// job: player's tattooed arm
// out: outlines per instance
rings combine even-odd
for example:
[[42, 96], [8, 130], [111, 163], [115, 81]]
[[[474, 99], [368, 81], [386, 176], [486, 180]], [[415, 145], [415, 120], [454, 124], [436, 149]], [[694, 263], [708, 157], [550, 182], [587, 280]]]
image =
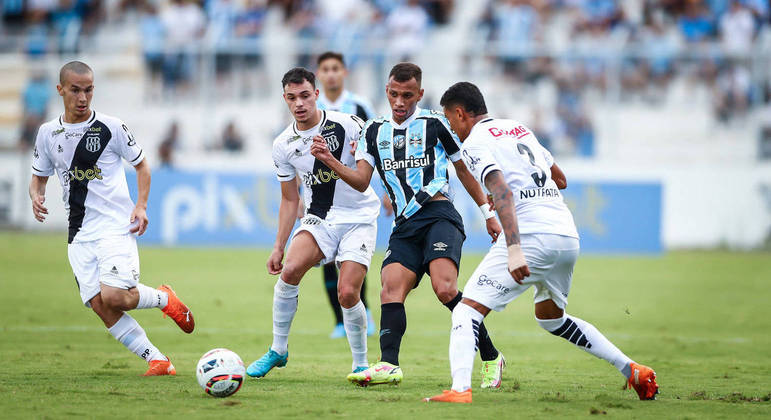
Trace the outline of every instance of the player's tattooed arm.
[[492, 170], [485, 178], [485, 186], [491, 193], [495, 207], [502, 225], [503, 231], [506, 237], [507, 245], [520, 244], [520, 239], [517, 218], [516, 218], [513, 195], [506, 182], [500, 170]]
[[485, 184], [487, 188], [491, 193], [500, 219], [507, 242], [508, 258], [508, 268], [511, 275], [517, 283], [521, 284], [525, 277], [531, 274], [520, 245], [520, 238], [513, 195], [506, 182], [500, 170], [492, 170], [485, 178]]
[[[466, 190], [474, 200], [478, 206], [489, 206], [490, 211], [494, 210], [494, 205], [489, 205], [488, 198], [484, 193], [481, 186], [470, 172], [463, 161], [464, 160], [457, 160], [459, 161], [453, 162], [458, 178]], [[486, 228], [493, 242], [496, 241], [502, 230], [500, 225], [495, 217], [486, 218]]]

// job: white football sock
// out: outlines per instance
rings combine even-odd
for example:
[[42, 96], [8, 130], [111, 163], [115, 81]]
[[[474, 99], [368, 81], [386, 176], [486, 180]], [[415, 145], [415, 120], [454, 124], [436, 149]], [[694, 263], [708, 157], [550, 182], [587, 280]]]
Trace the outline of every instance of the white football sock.
[[474, 360], [478, 346], [478, 332], [480, 323], [484, 320], [484, 316], [473, 308], [463, 303], [458, 303], [452, 313], [452, 326], [449, 350], [452, 377], [453, 381], [452, 386], [452, 390], [461, 392], [471, 388], [471, 379]]
[[136, 309], [159, 308], [164, 308], [168, 303], [168, 294], [160, 290], [152, 288], [143, 284], [138, 283], [136, 287], [139, 293], [139, 300]]
[[150, 341], [145, 332], [135, 319], [125, 312], [122, 317], [111, 327], [107, 329], [115, 338], [131, 351], [148, 362], [154, 360], [168, 360]]
[[367, 367], [367, 314], [366, 309], [361, 300], [357, 304], [350, 308], [341, 307], [342, 311], [344, 326], [353, 357], [352, 370], [358, 367]]
[[271, 346], [272, 350], [280, 355], [286, 354], [288, 349], [288, 338], [291, 325], [294, 316], [297, 310], [298, 302], [299, 286], [286, 283], [279, 277], [274, 288], [273, 309], [273, 342]]
[[561, 318], [543, 320], [535, 318], [540, 326], [553, 334], [564, 338], [593, 355], [609, 362], [627, 377], [630, 375], [630, 365], [633, 361], [624, 354], [591, 324], [577, 317], [566, 314]]

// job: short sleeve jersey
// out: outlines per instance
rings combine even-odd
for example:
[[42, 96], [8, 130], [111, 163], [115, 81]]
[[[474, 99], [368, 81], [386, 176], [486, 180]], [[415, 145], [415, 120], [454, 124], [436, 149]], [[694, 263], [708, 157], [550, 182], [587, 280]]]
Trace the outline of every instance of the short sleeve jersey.
[[320, 135], [324, 138], [331, 153], [346, 166], [355, 168], [354, 157], [351, 153], [351, 144], [358, 139], [363, 121], [354, 115], [331, 111], [322, 111], [322, 117], [318, 125], [306, 131], [299, 131], [294, 121], [274, 140], [272, 152], [277, 178], [281, 182], [292, 181], [297, 175], [304, 186], [303, 197], [306, 208], [306, 214], [310, 214], [332, 223], [373, 223], [379, 214], [380, 202], [371, 186], [363, 193], [356, 190], [340, 179], [334, 171], [310, 154], [310, 147], [314, 136]]
[[90, 118], [84, 122], [75, 124], [65, 123], [62, 117], [46, 122], [39, 128], [33, 152], [32, 173], [39, 176], [57, 175], [62, 186], [65, 208], [68, 212], [68, 243], [95, 240], [108, 236], [126, 234], [130, 228], [130, 217], [135, 205], [129, 194], [123, 163], [123, 159], [132, 165], [137, 165], [144, 160], [144, 154], [127, 127], [120, 119], [92, 111]]
[[399, 124], [382, 117], [368, 121], [362, 132], [356, 152], [356, 160], [364, 160], [377, 170], [384, 188], [388, 194], [394, 207], [397, 225], [413, 215], [435, 194], [441, 192], [450, 199], [448, 167], [450, 163], [460, 160], [460, 143], [444, 116], [436, 111], [417, 108], [411, 117]]
[[333, 102], [329, 101], [322, 93], [317, 100], [317, 108], [324, 110], [330, 110], [355, 115], [364, 121], [366, 121], [375, 117], [375, 113], [373, 108], [369, 101], [362, 97], [345, 90], [337, 100]]
[[462, 144], [461, 153], [466, 165], [479, 182], [484, 186], [486, 176], [491, 172], [497, 170], [501, 171], [514, 196], [516, 211], [520, 233], [545, 233], [556, 234], [578, 238], [578, 234], [570, 211], [564, 202], [563, 197], [556, 184], [551, 178], [551, 167], [554, 163], [553, 157], [537, 140], [532, 131], [522, 124], [513, 120], [488, 118], [480, 121], [473, 127], [468, 137]]

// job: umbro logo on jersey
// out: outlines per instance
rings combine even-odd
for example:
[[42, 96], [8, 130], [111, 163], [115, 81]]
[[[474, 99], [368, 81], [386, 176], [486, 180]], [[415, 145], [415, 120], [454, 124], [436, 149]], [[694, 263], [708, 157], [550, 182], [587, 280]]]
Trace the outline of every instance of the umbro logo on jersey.
[[434, 251], [446, 251], [448, 245], [442, 242], [438, 242], [433, 244], [434, 248]]
[[386, 149], [390, 147], [391, 142], [385, 140], [378, 143], [378, 148], [381, 149]]
[[87, 137], [86, 138], [86, 143], [85, 147], [87, 151], [94, 153], [99, 151], [101, 147], [100, 137], [96, 136], [89, 136]]
[[63, 149], [61, 145], [58, 145], [57, 149], [58, 153], [63, 153]]

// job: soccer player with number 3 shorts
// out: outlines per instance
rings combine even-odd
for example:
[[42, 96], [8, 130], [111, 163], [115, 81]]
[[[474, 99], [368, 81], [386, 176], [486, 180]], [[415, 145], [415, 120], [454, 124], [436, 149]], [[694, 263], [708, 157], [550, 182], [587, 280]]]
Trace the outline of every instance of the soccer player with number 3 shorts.
[[[380, 202], [371, 187], [359, 192], [340, 180], [338, 174], [309, 153], [313, 141], [322, 141], [337, 158], [354, 165], [351, 145], [358, 137], [364, 122], [357, 116], [333, 111], [321, 111], [316, 104], [319, 92], [315, 85], [315, 74], [303, 68], [294, 68], [287, 72], [282, 79], [283, 97], [295, 120], [273, 142], [273, 156], [277, 178], [281, 184], [281, 198], [279, 210], [279, 225], [273, 250], [267, 262], [268, 273], [280, 275], [274, 287], [273, 306], [273, 341], [267, 353], [247, 367], [247, 374], [253, 377], [263, 377], [274, 367], [284, 367], [288, 360], [288, 338], [292, 321], [297, 310], [300, 281], [310, 268], [334, 262], [339, 266], [338, 296], [343, 314], [343, 321], [353, 358], [352, 371], [367, 369], [367, 311], [360, 299], [360, 290], [374, 251]], [[291, 239], [284, 264], [284, 250], [294, 224], [300, 199], [296, 181], [297, 176], [305, 186], [304, 191], [305, 214]]]
[[500, 238], [491, 248], [466, 284], [463, 301], [453, 310], [450, 346], [452, 388], [425, 401], [470, 403], [472, 399], [470, 382], [479, 326], [490, 310], [500, 311], [531, 286], [535, 287], [534, 299], [536, 321], [545, 330], [610, 363], [626, 376], [628, 385], [636, 390], [640, 399], [654, 399], [658, 391], [655, 372], [649, 367], [636, 363], [624, 354], [590, 323], [565, 312], [574, 266], [579, 253], [579, 239], [572, 216], [559, 190], [567, 187], [566, 178], [547, 150], [542, 147], [529, 129], [517, 121], [489, 118], [483, 96], [476, 86], [467, 82], [460, 82], [449, 88], [440, 99], [445, 115], [462, 142], [461, 154], [470, 170], [492, 195], [505, 238]]
[[[60, 69], [60, 84], [56, 87], [63, 100], [65, 111], [63, 115], [42, 125], [39, 129], [33, 154], [32, 175], [29, 190], [34, 218], [43, 223], [48, 212], [44, 205], [46, 185], [49, 177], [56, 172], [61, 183], [69, 223], [68, 256], [83, 303], [99, 316], [111, 334], [126, 347], [150, 364], [144, 376], [175, 375], [176, 371], [170, 360], [151, 343], [142, 327], [126, 311], [137, 309], [160, 308], [165, 316], [170, 316], [184, 332], [191, 333], [195, 325], [192, 313], [178, 298], [169, 286], [163, 285], [156, 290], [139, 282], [140, 273], [138, 253], [135, 235], [143, 235], [148, 225], [146, 210], [150, 186], [150, 170], [143, 151], [121, 120], [92, 110], [90, 105], [94, 89], [94, 73], [84, 62], [72, 61]], [[138, 199], [135, 206], [129, 194], [123, 166], [124, 159], [137, 171]]]

